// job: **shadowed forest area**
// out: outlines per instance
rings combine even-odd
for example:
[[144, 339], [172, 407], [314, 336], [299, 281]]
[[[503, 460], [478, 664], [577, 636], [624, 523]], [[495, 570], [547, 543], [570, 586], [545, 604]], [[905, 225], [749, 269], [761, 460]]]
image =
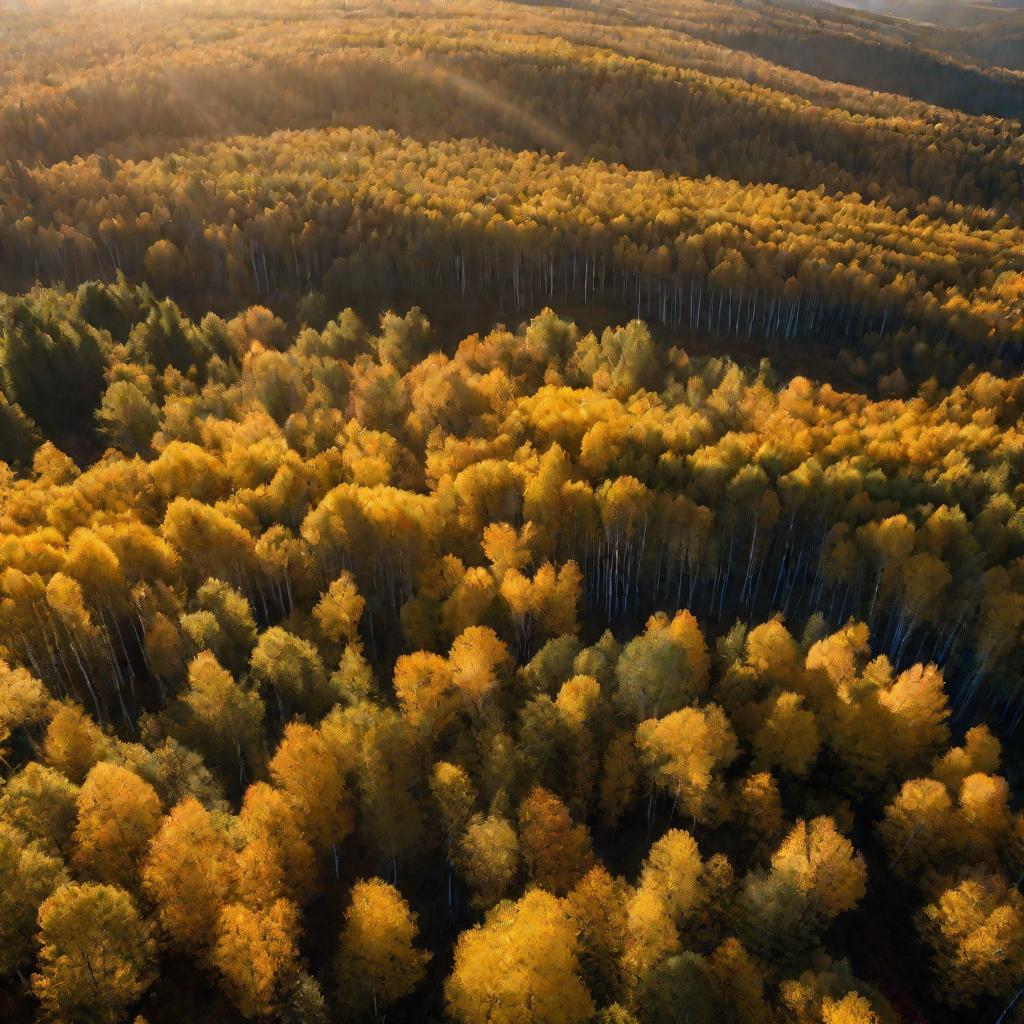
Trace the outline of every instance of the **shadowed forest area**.
[[11, 1024], [434, 1022], [496, 1024], [1024, 1024], [1024, 820], [1020, 763], [1024, 692], [1024, 228], [1021, 219], [1024, 60], [1013, 5], [949, 5], [940, 25], [926, 0], [830, 4], [749, 0], [569, 0], [559, 3], [416, 0], [17, 0], [0, 9], [0, 1013]]

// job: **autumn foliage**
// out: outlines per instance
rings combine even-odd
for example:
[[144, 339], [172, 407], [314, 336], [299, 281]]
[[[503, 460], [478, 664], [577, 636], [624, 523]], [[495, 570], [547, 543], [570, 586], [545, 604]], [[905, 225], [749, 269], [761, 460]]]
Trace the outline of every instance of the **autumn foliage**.
[[129, 0], [44, 0], [1, 13], [0, 194], [0, 570], [0, 1020], [94, 1024], [432, 1022], [459, 1024], [882, 1024], [1024, 1019], [1024, 839], [1018, 729], [1024, 710], [1024, 233], [1020, 223], [1023, 79], [895, 21], [814, 5], [670, 0], [532, 2], [156, 0], [139, 17]]

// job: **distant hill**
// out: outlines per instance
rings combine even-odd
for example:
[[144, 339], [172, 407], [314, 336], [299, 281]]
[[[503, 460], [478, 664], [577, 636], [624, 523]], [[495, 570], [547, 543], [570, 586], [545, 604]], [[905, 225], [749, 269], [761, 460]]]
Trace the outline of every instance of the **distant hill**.
[[982, 23], [991, 24], [1017, 12], [1024, 11], [1024, 0], [837, 0], [837, 5], [856, 9], [875, 14], [892, 16], [929, 24], [957, 28], [973, 28]]
[[968, 56], [983, 60], [989, 63], [1017, 70], [1024, 70], [1024, 4], [1017, 0], [1012, 9], [1008, 7], [991, 11], [991, 19], [980, 19], [974, 26], [955, 30], [943, 37], [943, 46]]
[[874, 15], [917, 23], [913, 27], [920, 35], [920, 44], [946, 51], [967, 59], [1018, 70], [1024, 70], [1024, 0], [837, 0], [838, 5]]

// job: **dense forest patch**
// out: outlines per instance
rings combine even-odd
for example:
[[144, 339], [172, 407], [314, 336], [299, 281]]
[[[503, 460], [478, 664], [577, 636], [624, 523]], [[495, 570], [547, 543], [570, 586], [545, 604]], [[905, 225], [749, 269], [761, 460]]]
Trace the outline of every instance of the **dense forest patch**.
[[0, 1018], [81, 1023], [448, 1021], [458, 1024], [867, 1024], [1024, 1021], [1024, 813], [1020, 810], [1020, 721], [1024, 714], [1024, 235], [1020, 215], [1024, 77], [984, 61], [983, 28], [942, 30], [821, 4], [689, 1], [459, 2], [42, 0], [0, 13], [0, 765]]

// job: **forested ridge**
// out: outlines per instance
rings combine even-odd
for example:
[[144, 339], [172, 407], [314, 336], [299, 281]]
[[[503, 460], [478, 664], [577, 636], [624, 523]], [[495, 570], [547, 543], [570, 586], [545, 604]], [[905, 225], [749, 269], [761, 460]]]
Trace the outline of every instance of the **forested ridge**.
[[1024, 702], [1024, 228], [1020, 218], [1024, 76], [982, 60], [957, 34], [822, 4], [651, 0], [567, 3], [42, 0], [0, 12], [0, 812], [0, 1020], [98, 1023], [444, 1021], [461, 1024], [874, 1024], [1024, 1021], [1024, 832], [1019, 755]]
[[1024, 53], [1021, 42], [1024, 31], [1024, 5], [1017, 0], [880, 0], [843, 0], [846, 6], [924, 23], [918, 26], [904, 21], [901, 27], [941, 49], [961, 54], [969, 60], [978, 60], [1019, 70], [1024, 66]]
[[[462, 304], [515, 310], [547, 301], [608, 302], [648, 319], [709, 332], [788, 339], [810, 334], [829, 351], [912, 376], [915, 350], [947, 385], [972, 361], [1020, 364], [1020, 124], [826, 83], [681, 32], [617, 24], [619, 11], [587, 10], [552, 34], [539, 8], [510, 5], [487, 18], [415, 18], [400, 4], [391, 19], [341, 16], [335, 22], [241, 23], [167, 26], [171, 41], [192, 31], [192, 46], [174, 45], [162, 63], [125, 28], [124, 58], [59, 77], [12, 67], [0, 137], [11, 158], [0, 176], [0, 263], [13, 286], [114, 278], [119, 271], [193, 302], [194, 310], [320, 288], [336, 306], [436, 299], [439, 285]], [[717, 37], [718, 6], [689, 14], [672, 4], [663, 19]]]

